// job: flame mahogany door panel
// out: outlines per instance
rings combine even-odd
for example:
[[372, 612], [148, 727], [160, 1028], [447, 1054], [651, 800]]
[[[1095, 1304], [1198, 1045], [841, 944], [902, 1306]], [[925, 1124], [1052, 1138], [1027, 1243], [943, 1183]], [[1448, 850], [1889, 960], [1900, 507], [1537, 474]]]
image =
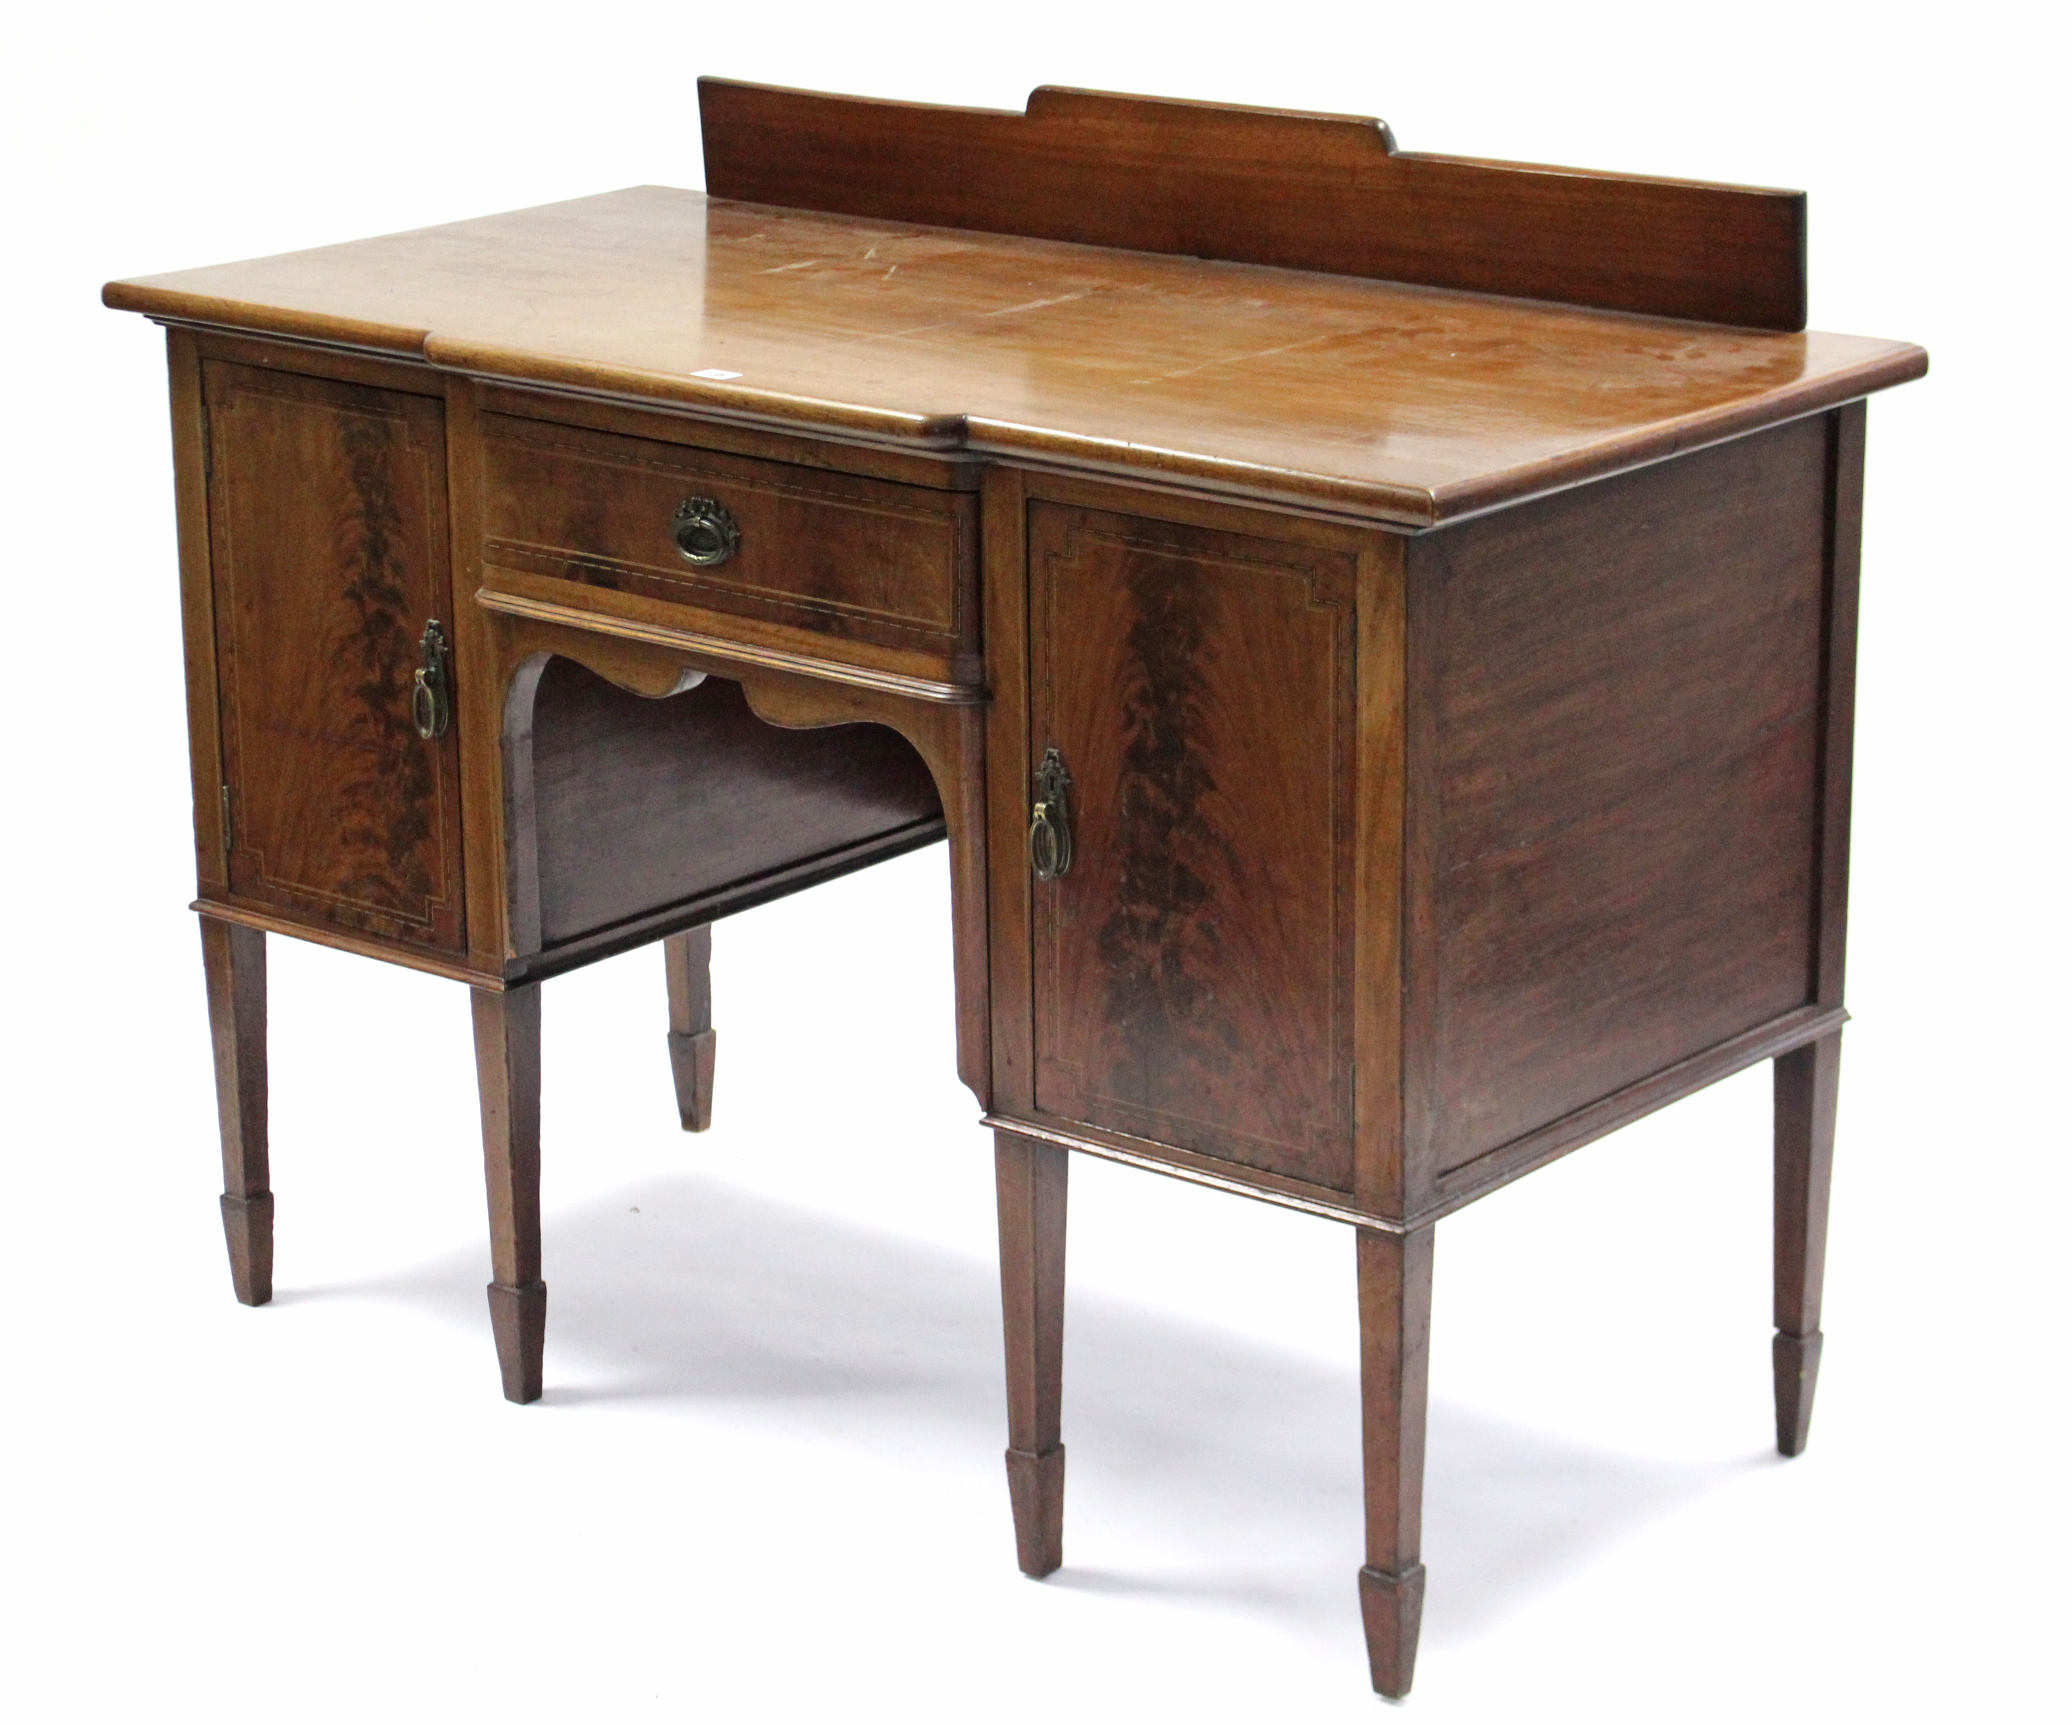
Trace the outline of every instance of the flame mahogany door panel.
[[1034, 884], [1032, 932], [1037, 1106], [1041, 1112], [1349, 1192], [1353, 1184], [1352, 937], [1354, 559], [1347, 554], [1039, 501], [1029, 508], [1031, 762], [1055, 747], [1069, 772], [1073, 860], [1060, 879]]
[[341, 929], [456, 952], [463, 947], [457, 747], [452, 730], [433, 742], [419, 737], [412, 715], [412, 686], [427, 621], [440, 618], [451, 641], [443, 403], [439, 398], [211, 360], [203, 368], [209, 442], [209, 525], [232, 896]]

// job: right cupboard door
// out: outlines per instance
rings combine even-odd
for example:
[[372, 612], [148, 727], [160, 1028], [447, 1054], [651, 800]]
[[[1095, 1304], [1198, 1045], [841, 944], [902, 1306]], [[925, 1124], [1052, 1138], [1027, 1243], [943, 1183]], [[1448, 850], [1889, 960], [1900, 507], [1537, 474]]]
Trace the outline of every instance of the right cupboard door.
[[1036, 1106], [1043, 1113], [1349, 1192], [1352, 1182], [1352, 975], [1354, 784], [1354, 560], [1348, 554], [1040, 501], [1029, 514], [1031, 763], [1055, 749], [1067, 773], [1071, 860], [1062, 876], [1032, 885]]

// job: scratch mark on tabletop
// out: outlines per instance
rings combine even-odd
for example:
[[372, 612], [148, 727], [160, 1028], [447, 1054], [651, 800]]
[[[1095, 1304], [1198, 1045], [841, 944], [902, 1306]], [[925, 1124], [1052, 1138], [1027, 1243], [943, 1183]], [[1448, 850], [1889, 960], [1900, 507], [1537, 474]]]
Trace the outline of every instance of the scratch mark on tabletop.
[[984, 313], [977, 315], [987, 318], [1005, 317], [1052, 305], [1065, 303], [1089, 297], [1096, 290], [1089, 289], [1036, 300]]
[[1243, 365], [1337, 340], [1344, 332], [1332, 331], [1324, 334], [1270, 348], [1210, 359], [1162, 373], [1140, 382], [1158, 382], [1167, 381], [1223, 367]]

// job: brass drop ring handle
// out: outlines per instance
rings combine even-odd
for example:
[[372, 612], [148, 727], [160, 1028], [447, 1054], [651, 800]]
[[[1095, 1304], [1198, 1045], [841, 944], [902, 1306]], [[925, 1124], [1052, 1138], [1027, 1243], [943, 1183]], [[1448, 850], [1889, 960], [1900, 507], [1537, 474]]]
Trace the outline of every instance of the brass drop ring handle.
[[440, 621], [433, 618], [427, 622], [419, 644], [421, 664], [414, 674], [411, 695], [412, 718], [419, 737], [433, 741], [444, 734], [450, 722], [450, 696], [447, 666], [447, 648]]
[[1035, 775], [1036, 794], [1029, 833], [1030, 865], [1037, 881], [1055, 881], [1069, 870], [1073, 855], [1067, 797], [1071, 782], [1056, 748], [1048, 749]]
[[727, 508], [714, 497], [689, 497], [679, 506], [670, 530], [682, 557], [697, 567], [713, 567], [728, 561], [740, 547], [742, 535], [738, 524]]

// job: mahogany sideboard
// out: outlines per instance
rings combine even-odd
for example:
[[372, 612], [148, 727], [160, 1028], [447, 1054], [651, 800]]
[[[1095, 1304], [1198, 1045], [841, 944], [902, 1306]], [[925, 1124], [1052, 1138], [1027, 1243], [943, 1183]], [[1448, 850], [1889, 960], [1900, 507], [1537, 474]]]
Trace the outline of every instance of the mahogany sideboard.
[[710, 1117], [709, 926], [720, 917], [946, 837], [952, 874], [959, 1069], [996, 1136], [1013, 1516], [1021, 1568], [1040, 1577], [1061, 1563], [1060, 1374], [1068, 1153], [1092, 1153], [1350, 1224], [1359, 1268], [1367, 1532], [1360, 1587], [1375, 1687], [1409, 1689], [1424, 1584], [1419, 1525], [1434, 1224], [1451, 1210], [1622, 1124], [1763, 1059], [1775, 1061], [1775, 1386], [1779, 1448], [1797, 1453], [1811, 1417], [1841, 1024], [1864, 396], [1925, 372], [1918, 347], [1806, 332], [1802, 194], [1407, 154], [1378, 121], [1040, 89], [1022, 114], [824, 96], [708, 79], [700, 87], [709, 194], [649, 187], [269, 259], [112, 283], [104, 300], [168, 325], [201, 920], [226, 1176], [223, 1213], [238, 1298], [270, 1297], [264, 935], [289, 934], [454, 978], [472, 989], [492, 1239], [491, 1315], [507, 1396], [540, 1395], [545, 1309], [538, 1196], [540, 984], [594, 958], [664, 941], [675, 1083], [687, 1128]]

